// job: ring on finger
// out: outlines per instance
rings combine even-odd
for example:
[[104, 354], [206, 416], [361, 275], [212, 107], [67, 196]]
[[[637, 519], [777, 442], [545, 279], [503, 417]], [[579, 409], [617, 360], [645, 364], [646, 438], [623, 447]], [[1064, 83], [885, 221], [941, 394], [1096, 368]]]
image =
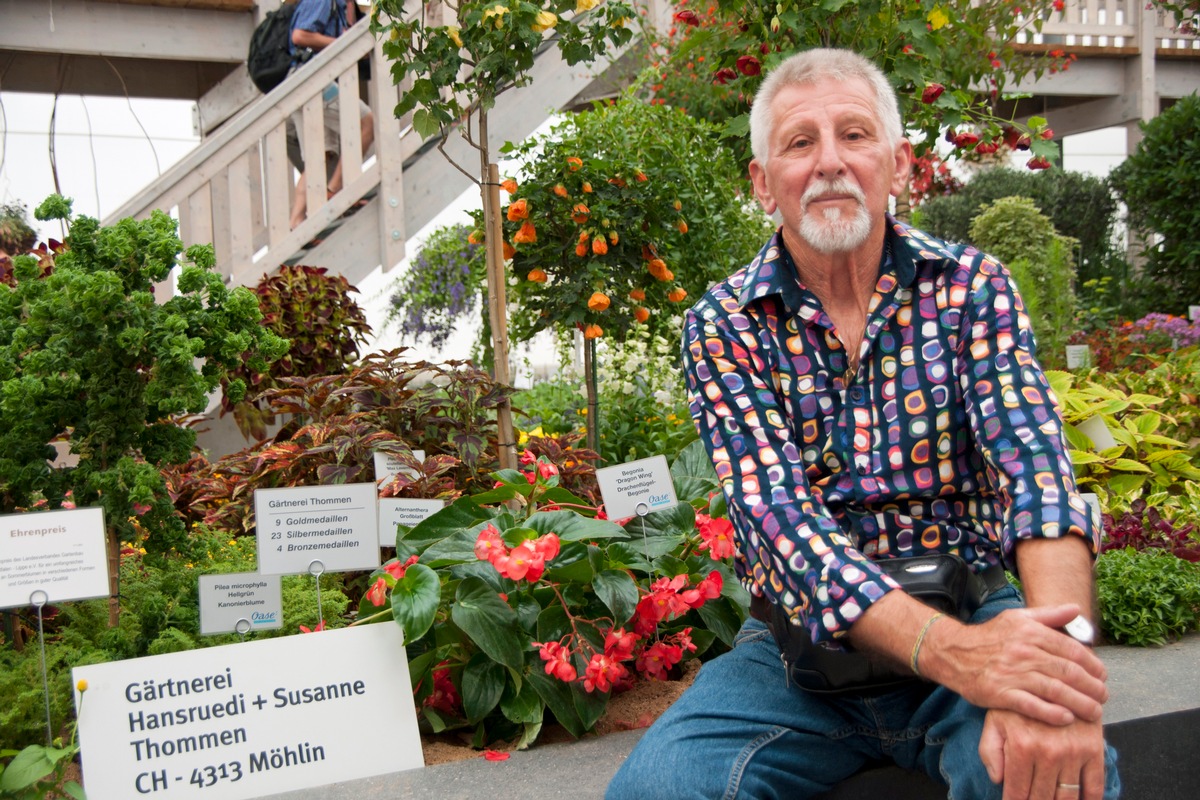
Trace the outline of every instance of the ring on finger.
[[1081, 786], [1078, 784], [1060, 783], [1056, 784], [1058, 788], [1063, 789], [1075, 790], [1077, 791], [1081, 789]]

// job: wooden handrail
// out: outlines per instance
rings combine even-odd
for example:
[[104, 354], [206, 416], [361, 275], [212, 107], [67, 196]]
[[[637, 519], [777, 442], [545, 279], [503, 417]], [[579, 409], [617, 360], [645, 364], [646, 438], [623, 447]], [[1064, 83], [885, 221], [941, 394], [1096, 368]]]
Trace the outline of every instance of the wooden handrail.
[[[335, 81], [345, 97], [359, 98], [358, 63], [366, 58], [374, 75], [388, 76], [390, 67], [364, 21], [358, 23], [276, 88], [241, 111], [216, 133], [112, 214], [110, 222], [129, 216], [146, 217], [154, 209], [177, 210], [184, 245], [213, 242], [219, 270], [233, 283], [249, 282], [291, 255], [381, 182], [381, 162], [398, 167], [400, 125], [390, 112], [398, 100], [398, 91], [387, 81], [373, 81], [368, 101], [374, 116], [376, 157], [365, 161], [350, 149], [358, 147], [361, 137], [356, 103], [343, 103], [338, 129], [346, 156], [343, 160], [343, 189], [327, 199], [323, 169], [306, 170], [307, 185], [296, 187], [286, 152], [286, 125], [288, 117], [299, 110], [303, 120], [299, 133], [306, 153], [325, 152], [322, 92]], [[291, 199], [295, 191], [307, 191], [308, 218], [293, 230], [288, 229]], [[401, 217], [391, 227], [403, 226]]]

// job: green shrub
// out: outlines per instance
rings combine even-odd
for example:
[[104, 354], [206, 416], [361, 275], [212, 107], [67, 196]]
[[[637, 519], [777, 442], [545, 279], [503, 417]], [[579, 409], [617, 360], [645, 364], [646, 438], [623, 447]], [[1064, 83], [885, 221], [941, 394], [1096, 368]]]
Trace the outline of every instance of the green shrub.
[[248, 386], [245, 398], [237, 404], [228, 398], [222, 400], [222, 413], [231, 412], [246, 439], [257, 440], [267, 437], [267, 426], [276, 421], [262, 395], [266, 390], [284, 386], [286, 378], [341, 373], [355, 360], [371, 329], [361, 308], [350, 295], [358, 291], [343, 275], [329, 273], [326, 268], [298, 265], [283, 265], [273, 274], [262, 278], [254, 289], [262, 316], [262, 327], [291, 342], [286, 354], [262, 372], [245, 363], [231, 370], [228, 381], [241, 380]]
[[1200, 207], [1195, 199], [1200, 193], [1200, 97], [1194, 94], [1178, 101], [1159, 116], [1141, 125], [1143, 137], [1135, 152], [1112, 173], [1109, 180], [1128, 208], [1131, 226], [1147, 235], [1145, 275], [1160, 283], [1160, 304], [1155, 310], [1179, 314], [1200, 298]]
[[1074, 291], [1074, 266], [1071, 254], [1076, 242], [1058, 234], [1049, 218], [1040, 212], [1032, 200], [1021, 197], [1000, 198], [984, 208], [971, 225], [971, 239], [980, 248], [999, 258], [1008, 266], [1023, 299], [1040, 346], [1039, 353], [1044, 364], [1059, 365], [1064, 363], [1065, 345], [1072, 330], [1078, 307]]
[[928, 198], [920, 207], [920, 228], [950, 241], [978, 243], [971, 240], [971, 223], [985, 205], [1004, 197], [1017, 196], [1028, 197], [1049, 216], [1054, 227], [1059, 233], [1077, 240], [1080, 282], [1097, 280], [1107, 275], [1120, 282], [1125, 279], [1127, 267], [1112, 243], [1118, 204], [1105, 180], [1081, 173], [1054, 169], [1035, 173], [1028, 170], [992, 169], [977, 174], [954, 195]]
[[667, 334], [652, 334], [644, 326], [632, 331], [629, 338], [619, 347], [607, 342], [597, 348], [599, 404], [597, 412], [598, 450], [604, 463], [610, 465], [658, 455], [673, 456], [698, 437], [689, 414], [685, 382], [679, 363], [680, 318], [675, 317], [670, 320]]
[[1137, 646], [1162, 645], [1200, 627], [1200, 564], [1193, 564], [1163, 550], [1138, 551], [1129, 548], [1103, 554], [1097, 561], [1097, 580], [1102, 630], [1108, 641]]
[[541, 382], [528, 389], [522, 390], [513, 396], [512, 403], [514, 411], [520, 420], [518, 427], [527, 433], [540, 429], [545, 436], [554, 436], [572, 433], [581, 429], [583, 420], [581, 413], [586, 404], [581, 380], [559, 379]]

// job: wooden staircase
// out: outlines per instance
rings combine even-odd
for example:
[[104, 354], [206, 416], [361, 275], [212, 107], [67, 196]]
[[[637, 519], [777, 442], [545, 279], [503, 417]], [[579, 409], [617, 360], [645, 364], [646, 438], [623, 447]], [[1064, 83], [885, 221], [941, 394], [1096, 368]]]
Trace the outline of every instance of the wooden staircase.
[[[437, 149], [436, 142], [422, 142], [406, 120], [397, 120], [391, 111], [399, 101], [399, 89], [387, 81], [359, 82], [359, 61], [368, 62], [371, 75], [390, 76], [390, 66], [364, 22], [358, 23], [268, 95], [258, 97], [180, 162], [109, 216], [109, 223], [127, 216], [144, 217], [157, 208], [177, 213], [184, 244], [213, 242], [219, 269], [231, 285], [252, 285], [282, 263], [295, 262], [332, 268], [354, 282], [381, 266], [387, 272], [403, 259], [405, 241], [472, 185]], [[493, 153], [505, 140], [520, 141], [554, 114], [607, 89], [604, 73], [622, 58], [623, 51], [590, 66], [567, 67], [555, 47], [547, 47], [537, 56], [531, 85], [504, 93], [490, 123]], [[304, 152], [324, 151], [321, 92], [335, 79], [345, 96], [364, 95], [374, 114], [374, 146], [365, 159], [358, 157], [361, 136], [355, 104], [343, 102], [339, 129], [343, 162], [343, 189], [329, 198], [321, 170], [306, 170], [306, 185], [293, 187], [293, 171], [286, 157], [285, 126], [289, 114], [302, 111]], [[453, 134], [443, 149], [468, 169], [478, 162], [478, 153]], [[306, 191], [307, 219], [293, 230], [288, 229], [292, 192]]]

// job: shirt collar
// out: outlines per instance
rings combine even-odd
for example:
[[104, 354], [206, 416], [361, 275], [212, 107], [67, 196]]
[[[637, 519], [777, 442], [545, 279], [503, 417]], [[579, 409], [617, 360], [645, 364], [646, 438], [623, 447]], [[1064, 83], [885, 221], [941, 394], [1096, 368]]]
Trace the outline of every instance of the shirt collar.
[[[805, 291], [800, 284], [797, 272], [784, 243], [781, 228], [777, 230], [747, 269], [738, 296], [739, 306], [744, 307], [754, 300], [770, 295], [779, 296], [788, 312], [795, 313], [804, 302]], [[929, 261], [956, 260], [943, 242], [896, 220], [889, 213], [886, 217], [889, 226], [886, 233], [885, 248], [880, 267], [881, 275], [885, 270], [893, 272], [900, 287], [909, 287], [915, 282], [919, 263]]]

